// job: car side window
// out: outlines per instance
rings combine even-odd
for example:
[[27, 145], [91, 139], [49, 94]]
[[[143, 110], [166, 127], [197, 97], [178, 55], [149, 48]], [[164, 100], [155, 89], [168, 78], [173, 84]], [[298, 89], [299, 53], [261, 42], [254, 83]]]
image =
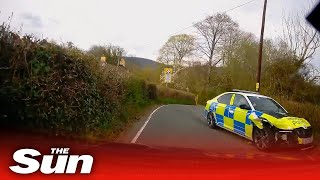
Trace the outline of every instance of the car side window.
[[246, 105], [247, 107], [251, 107], [250, 106], [248, 102], [244, 96], [237, 94], [235, 96], [233, 105], [237, 107], [240, 107], [240, 105]]
[[231, 101], [232, 94], [229, 93], [229, 94], [222, 95], [222, 96], [218, 98], [218, 102], [220, 103], [229, 105], [230, 103], [230, 99]]

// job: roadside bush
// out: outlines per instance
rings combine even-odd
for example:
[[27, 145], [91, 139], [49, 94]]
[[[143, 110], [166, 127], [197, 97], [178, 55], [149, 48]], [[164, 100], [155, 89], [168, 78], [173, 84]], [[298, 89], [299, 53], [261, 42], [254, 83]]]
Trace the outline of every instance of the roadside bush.
[[157, 98], [157, 85], [155, 84], [147, 84], [147, 89], [149, 98], [152, 100], [156, 100]]
[[126, 86], [127, 91], [126, 92], [126, 97], [124, 100], [123, 104], [128, 105], [136, 105], [140, 107], [145, 106], [149, 101], [147, 86], [145, 82], [145, 81], [139, 79], [133, 78], [132, 78], [125, 83], [127, 83]]
[[305, 102], [299, 102], [293, 101], [286, 99], [277, 98], [277, 101], [284, 106], [285, 109], [292, 115], [297, 117], [301, 117], [307, 119], [311, 124], [315, 131], [315, 132], [319, 133], [320, 129], [320, 106], [311, 103]]
[[[60, 135], [83, 136], [106, 136], [109, 138], [113, 138], [126, 127], [130, 119], [143, 108], [162, 95], [158, 96], [158, 90], [155, 84], [148, 84], [143, 80], [139, 79], [131, 74], [125, 69], [111, 65], [101, 66], [100, 62], [92, 55], [81, 50], [75, 47], [70, 42], [65, 46], [60, 46], [54, 43], [36, 39], [32, 36], [21, 36], [9, 30], [9, 27], [5, 25], [0, 25], [0, 127], [5, 127], [23, 129], [52, 133]], [[187, 95], [170, 90], [170, 93], [164, 97], [181, 99], [185, 98], [190, 99], [191, 95]]]
[[157, 88], [157, 93], [158, 101], [167, 104], [195, 104], [195, 96], [194, 94], [183, 91], [178, 90], [165, 87], [158, 85]]
[[112, 103], [105, 98], [98, 87], [101, 79], [92, 70], [98, 64], [92, 61], [91, 57], [76, 48], [68, 48], [49, 43], [45, 40], [40, 41], [30, 36], [20, 36], [6, 29], [7, 27], [1, 26], [0, 38], [1, 48], [0, 56], [1, 68], [7, 69], [5, 79], [1, 79], [0, 95], [1, 103], [1, 120], [6, 126], [29, 128], [40, 129], [44, 131], [51, 131], [58, 134], [70, 133], [81, 134], [86, 134], [94, 132], [101, 128], [107, 128], [113, 118], [112, 115]]
[[[67, 134], [82, 135], [93, 134], [98, 135], [110, 130], [114, 130], [113, 125], [117, 123], [122, 106], [121, 102], [129, 96], [131, 89], [138, 89], [133, 85], [127, 85], [129, 76], [126, 71], [122, 71], [109, 65], [103, 68], [92, 56], [74, 47], [69, 45], [65, 47], [50, 43], [45, 40], [38, 40], [31, 36], [26, 35], [22, 37], [9, 30], [9, 27], [2, 25], [0, 29], [0, 69], [1, 75], [0, 98], [1, 102], [0, 115], [2, 126], [19, 128], [32, 129], [39, 131], [48, 131], [57, 134]], [[135, 96], [139, 102], [140, 97]]]

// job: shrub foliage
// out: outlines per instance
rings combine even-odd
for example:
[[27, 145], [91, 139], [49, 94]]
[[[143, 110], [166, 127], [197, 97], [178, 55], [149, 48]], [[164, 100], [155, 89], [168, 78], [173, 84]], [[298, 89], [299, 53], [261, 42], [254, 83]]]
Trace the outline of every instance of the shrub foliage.
[[87, 53], [73, 46], [71, 42], [64, 46], [43, 40], [39, 40], [30, 35], [21, 36], [9, 30], [9, 26], [3, 25], [0, 28], [0, 98], [1, 102], [0, 113], [0, 123], [2, 127], [14, 127], [38, 130], [52, 132], [58, 134], [89, 135], [98, 135], [107, 134], [111, 135], [123, 129], [126, 125], [130, 116], [140, 108], [150, 104], [151, 100], [158, 98], [156, 85], [148, 84], [143, 80], [139, 79], [132, 75], [125, 69], [111, 65], [101, 66], [100, 62], [91, 53]]

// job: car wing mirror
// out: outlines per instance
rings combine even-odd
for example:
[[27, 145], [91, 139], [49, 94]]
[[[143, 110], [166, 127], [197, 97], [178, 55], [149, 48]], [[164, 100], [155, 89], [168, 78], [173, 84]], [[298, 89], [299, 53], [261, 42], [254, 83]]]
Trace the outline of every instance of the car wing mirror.
[[242, 109], [247, 110], [251, 110], [251, 109], [248, 105], [244, 104], [241, 104], [239, 107]]

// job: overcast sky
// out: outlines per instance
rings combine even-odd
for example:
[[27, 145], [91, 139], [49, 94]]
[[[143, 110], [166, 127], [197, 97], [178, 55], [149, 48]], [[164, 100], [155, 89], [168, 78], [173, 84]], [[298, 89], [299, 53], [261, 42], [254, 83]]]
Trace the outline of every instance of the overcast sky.
[[[218, 12], [222, 12], [249, 1], [250, 0], [50, 0], [0, 0], [0, 22], [6, 21], [13, 11], [14, 16], [11, 22], [12, 27], [18, 30], [22, 27], [22, 33], [32, 33], [39, 37], [53, 39], [58, 42], [63, 42], [70, 41], [79, 47], [86, 50], [93, 44], [107, 44], [111, 43], [125, 48], [130, 55], [148, 58], [152, 59], [156, 59], [159, 50], [169, 37], [171, 35], [185, 28], [202, 19], [207, 15]], [[310, 0], [269, 0], [266, 24], [266, 30], [265, 35], [269, 38], [276, 38], [281, 31], [281, 21], [283, 13], [296, 12], [310, 7]], [[260, 31], [263, 0], [255, 0], [255, 1], [240, 8], [238, 8], [228, 13], [233, 19], [239, 23], [241, 29], [253, 33], [258, 36]], [[190, 33], [194, 30], [190, 28], [179, 33]]]

